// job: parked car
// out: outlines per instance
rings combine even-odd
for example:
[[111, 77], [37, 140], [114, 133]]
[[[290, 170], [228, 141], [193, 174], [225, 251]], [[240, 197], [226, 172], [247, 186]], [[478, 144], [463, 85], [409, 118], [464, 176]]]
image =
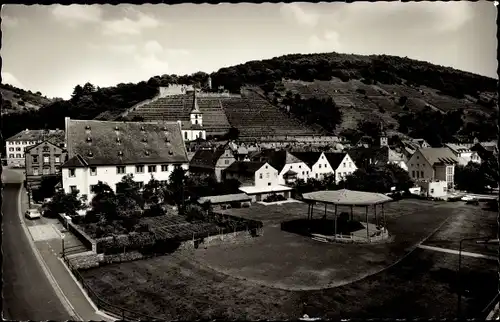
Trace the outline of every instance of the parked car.
[[467, 195], [464, 196], [460, 199], [463, 201], [467, 201], [465, 202], [469, 201], [476, 200], [478, 199], [473, 196]]
[[42, 218], [39, 210], [34, 208], [30, 209], [28, 209], [25, 214], [26, 218], [31, 219], [29, 220], [36, 219]]

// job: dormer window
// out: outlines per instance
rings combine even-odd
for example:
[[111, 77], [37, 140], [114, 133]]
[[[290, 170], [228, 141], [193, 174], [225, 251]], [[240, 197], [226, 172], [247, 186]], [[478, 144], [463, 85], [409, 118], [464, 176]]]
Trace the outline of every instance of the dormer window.
[[118, 137], [117, 136], [116, 141], [117, 143], [121, 143], [121, 139]]
[[92, 128], [88, 125], [86, 125], [85, 128], [86, 130], [90, 130]]
[[170, 143], [170, 140], [167, 136], [165, 139], [165, 142]]
[[145, 129], [144, 126], [141, 126], [141, 131], [143, 131], [144, 133]]
[[168, 153], [170, 154], [168, 155], [173, 155], [173, 151], [171, 150], [170, 149]]
[[93, 152], [91, 151], [90, 150], [87, 154], [88, 157], [93, 157]]
[[147, 138], [144, 137], [142, 140], [142, 142], [147, 143]]
[[119, 131], [119, 127], [117, 126], [116, 125], [114, 129], [116, 130], [114, 131]]
[[92, 142], [92, 138], [91, 137], [87, 137], [86, 141], [89, 143]]
[[150, 152], [149, 151], [145, 151], [145, 155], [148, 156], [150, 155]]
[[123, 156], [123, 152], [121, 151], [119, 151], [118, 154], [120, 157]]

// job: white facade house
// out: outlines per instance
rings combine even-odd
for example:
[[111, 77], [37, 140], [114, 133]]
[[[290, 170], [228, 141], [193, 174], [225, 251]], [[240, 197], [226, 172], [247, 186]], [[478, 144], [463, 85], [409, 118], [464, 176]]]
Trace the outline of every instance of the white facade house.
[[311, 169], [307, 164], [307, 163], [301, 160], [291, 153], [285, 150], [266, 149], [256, 153], [249, 158], [253, 161], [267, 162], [278, 171], [278, 184], [282, 185], [289, 184], [293, 184], [296, 180], [300, 179], [307, 181], [311, 174]]
[[413, 155], [408, 162], [408, 169], [410, 177], [417, 182], [423, 182], [444, 181], [448, 190], [452, 190], [454, 186], [454, 167], [459, 162], [449, 148], [423, 148], [417, 150]]
[[152, 176], [159, 181], [168, 181], [171, 174], [175, 167], [180, 167], [187, 171], [189, 169], [186, 149], [182, 139], [180, 127], [176, 122], [113, 122], [89, 120], [73, 120], [66, 118], [66, 129], [68, 156], [68, 161], [62, 165], [62, 186], [66, 194], [76, 189], [82, 195], [87, 195], [89, 202], [92, 197], [91, 188], [100, 181], [109, 185], [111, 189], [116, 190], [116, 184], [120, 182], [125, 175], [132, 174], [135, 182], [140, 182], [140, 186], [147, 184]]
[[182, 136], [185, 141], [193, 141], [197, 139], [201, 139], [206, 140], [206, 131], [203, 127], [203, 115], [199, 108], [197, 98], [197, 94], [196, 89], [193, 93], [193, 104], [192, 109], [190, 113], [190, 121], [178, 121], [181, 127], [182, 132]]
[[58, 129], [54, 130], [31, 130], [27, 129], [20, 132], [11, 137], [6, 140], [6, 157], [8, 166], [19, 167], [25, 167], [25, 151], [31, 146], [33, 146], [46, 140], [58, 146], [64, 146], [64, 131]]
[[254, 202], [256, 201], [260, 201], [271, 194], [279, 194], [288, 199], [290, 195], [291, 188], [280, 184], [279, 171], [272, 166], [268, 162], [252, 161], [236, 161], [223, 171], [223, 176], [224, 180], [233, 179], [240, 181], [241, 185], [240, 190], [250, 196]]
[[334, 175], [336, 184], [352, 173], [357, 170], [355, 163], [349, 155], [348, 153], [320, 152], [300, 152], [294, 154], [299, 158], [306, 161], [311, 166], [311, 175], [310, 177], [318, 180], [322, 180], [328, 175]]
[[422, 181], [417, 183], [420, 188], [421, 188], [421, 192], [427, 197], [440, 198], [447, 196], [448, 192], [447, 184], [446, 181]]
[[444, 146], [448, 147], [457, 158], [459, 166], [460, 165], [466, 165], [470, 162], [479, 163], [481, 163], [481, 159], [478, 154], [478, 153], [465, 146], [457, 144], [449, 143], [448, 143]]

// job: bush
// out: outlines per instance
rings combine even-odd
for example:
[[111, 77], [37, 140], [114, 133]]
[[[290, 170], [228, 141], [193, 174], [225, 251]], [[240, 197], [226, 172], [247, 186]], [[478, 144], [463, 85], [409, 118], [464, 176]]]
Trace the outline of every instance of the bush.
[[274, 194], [272, 194], [262, 200], [265, 202], [272, 202], [283, 201], [287, 199], [283, 197], [285, 196]]
[[380, 113], [385, 113], [386, 112], [384, 108], [381, 106], [379, 106], [378, 109]]

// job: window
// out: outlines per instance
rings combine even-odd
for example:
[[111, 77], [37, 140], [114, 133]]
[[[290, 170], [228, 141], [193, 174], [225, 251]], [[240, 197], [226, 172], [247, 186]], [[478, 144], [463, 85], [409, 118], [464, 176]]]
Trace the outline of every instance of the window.
[[343, 165], [344, 169], [346, 167], [346, 163], [344, 161]]
[[117, 173], [118, 174], [125, 174], [126, 172], [125, 166], [118, 166], [116, 167]]
[[419, 156], [417, 154], [416, 159], [419, 159]]
[[316, 173], [315, 176], [316, 180], [318, 177], [318, 173]]
[[322, 166], [320, 163], [319, 166], [320, 170]]
[[33, 175], [35, 176], [39, 175], [39, 173], [38, 169], [33, 169]]
[[60, 163], [61, 161], [60, 160], [60, 156], [59, 155], [55, 155], [55, 163]]
[[15, 148], [11, 147], [10, 146], [9, 151], [13, 152], [15, 150], [13, 149]]
[[21, 149], [22, 148], [18, 147], [17, 146], [16, 151], [21, 151]]
[[271, 182], [268, 182], [268, 186], [271, 186]]
[[97, 171], [96, 167], [91, 167], [90, 170], [90, 174], [91, 176], [95, 176], [97, 175]]
[[9, 154], [9, 158], [14, 158], [14, 154]]
[[294, 166], [290, 165], [290, 169], [294, 168], [292, 167]]
[[309, 175], [309, 171], [306, 171], [306, 174]]
[[72, 192], [73, 192], [77, 191], [77, 187], [73, 185], [74, 186], [70, 186], [71, 193]]
[[420, 174], [421, 178], [424, 178], [424, 171], [420, 171]]
[[350, 161], [349, 163], [349, 167], [352, 167], [352, 163]]
[[164, 172], [168, 171], [168, 165], [161, 165], [161, 171]]
[[144, 187], [144, 182], [140, 181], [139, 181], [137, 182], [136, 182], [139, 189], [143, 189]]
[[299, 165], [299, 170], [301, 167], [301, 165]]
[[38, 163], [38, 156], [37, 155], [33, 155], [32, 158], [32, 162], [34, 163]]
[[419, 178], [419, 171], [416, 171], [416, 177]]
[[22, 157], [21, 154], [16, 154], [16, 158], [21, 158]]
[[261, 172], [259, 175], [259, 179], [263, 179], [263, 175]]
[[49, 147], [45, 146], [43, 148], [43, 152], [49, 152]]
[[226, 159], [225, 162], [225, 164], [229, 164], [229, 160]]
[[188, 133], [187, 132], [188, 131], [184, 132], [184, 137], [186, 141], [188, 138]]
[[50, 173], [50, 169], [48, 168], [43, 168], [42, 172], [44, 175], [48, 175]]
[[149, 165], [148, 168], [148, 172], [156, 172], [156, 165]]
[[143, 173], [144, 171], [144, 166], [142, 165], [137, 165], [136, 168], [136, 173]]
[[430, 189], [430, 192], [431, 194], [434, 193], [434, 189]]
[[265, 169], [268, 169], [268, 166], [266, 164]]
[[69, 169], [69, 177], [75, 177], [75, 169]]
[[304, 173], [306, 172], [302, 171], [302, 175], [306, 174]]
[[49, 155], [44, 155], [43, 158], [43, 162], [46, 163], [50, 163], [50, 160]]
[[412, 177], [415, 178], [415, 171], [412, 171]]
[[270, 177], [269, 173], [266, 173], [266, 178], [270, 178]]
[[443, 187], [443, 192], [446, 192], [447, 191], [447, 187]]
[[453, 174], [453, 168], [451, 167], [447, 167], [446, 170], [446, 174], [449, 175]]

